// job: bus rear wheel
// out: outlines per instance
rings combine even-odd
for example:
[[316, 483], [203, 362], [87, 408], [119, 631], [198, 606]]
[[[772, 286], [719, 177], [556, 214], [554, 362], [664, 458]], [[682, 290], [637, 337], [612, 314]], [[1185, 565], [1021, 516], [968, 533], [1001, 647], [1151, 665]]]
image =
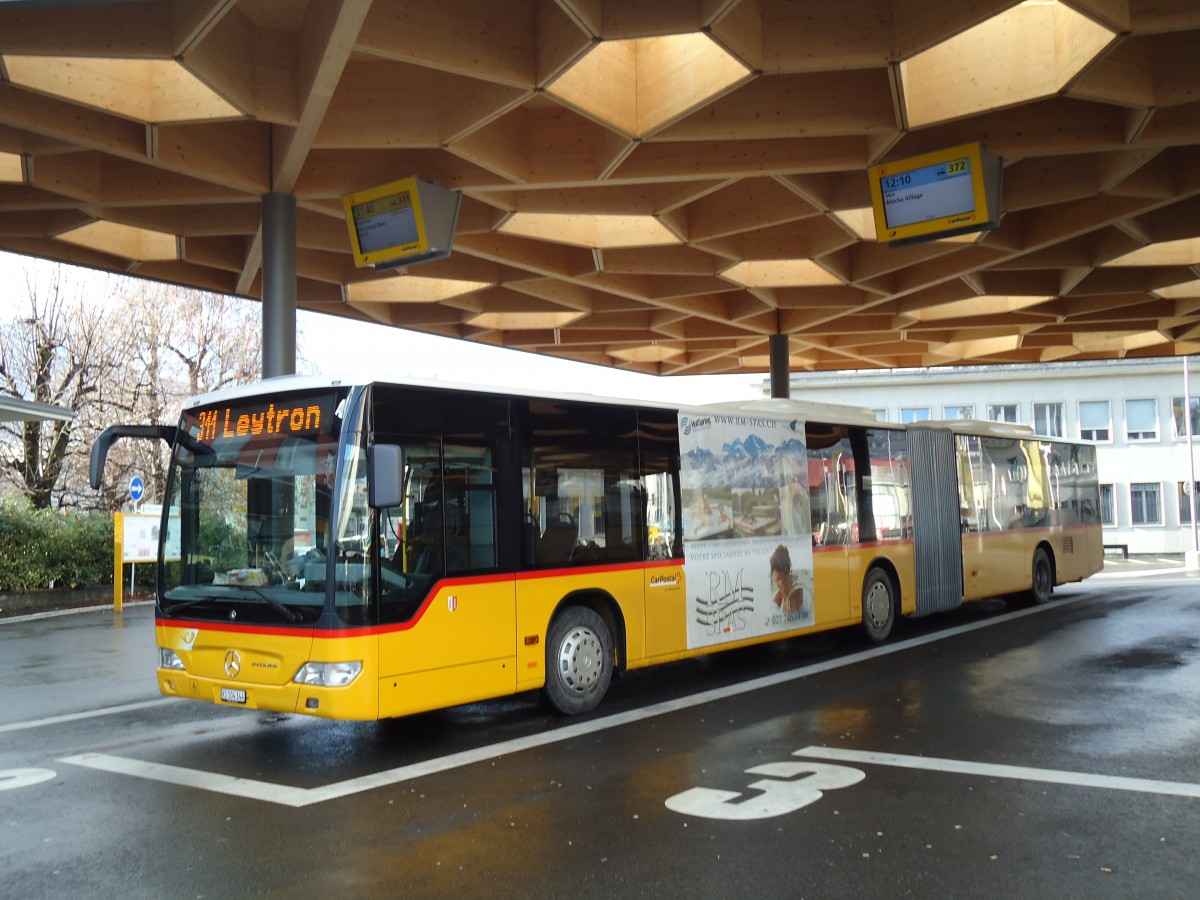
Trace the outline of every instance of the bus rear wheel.
[[864, 581], [862, 599], [862, 623], [865, 634], [873, 642], [882, 642], [889, 637], [895, 622], [896, 603], [894, 586], [891, 579], [883, 569], [876, 567], [869, 571]]
[[1048, 552], [1042, 547], [1038, 547], [1035, 551], [1032, 564], [1032, 586], [1028, 595], [1030, 601], [1034, 604], [1041, 605], [1051, 600], [1054, 581], [1053, 567]]
[[553, 620], [548, 635], [546, 651], [546, 678], [544, 697], [549, 706], [560, 713], [571, 715], [586, 712], [595, 708], [603, 698], [612, 679], [614, 659], [612, 636], [603, 618], [587, 607], [573, 606], [564, 610]]

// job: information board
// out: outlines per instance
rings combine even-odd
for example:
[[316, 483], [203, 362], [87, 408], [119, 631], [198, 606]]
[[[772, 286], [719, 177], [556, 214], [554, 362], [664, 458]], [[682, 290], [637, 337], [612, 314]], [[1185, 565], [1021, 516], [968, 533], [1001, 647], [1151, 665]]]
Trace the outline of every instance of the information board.
[[[162, 519], [160, 513], [124, 513], [119, 515], [122, 538], [122, 561], [128, 563], [158, 562], [158, 546]], [[169, 517], [168, 537], [165, 553], [166, 561], [181, 559], [179, 517], [176, 512]]]
[[898, 245], [985, 230], [999, 226], [1002, 161], [986, 152], [978, 142], [875, 166], [870, 169], [870, 183], [877, 240]]
[[461, 200], [461, 194], [412, 176], [345, 195], [342, 200], [356, 266], [386, 269], [442, 258], [449, 256]]

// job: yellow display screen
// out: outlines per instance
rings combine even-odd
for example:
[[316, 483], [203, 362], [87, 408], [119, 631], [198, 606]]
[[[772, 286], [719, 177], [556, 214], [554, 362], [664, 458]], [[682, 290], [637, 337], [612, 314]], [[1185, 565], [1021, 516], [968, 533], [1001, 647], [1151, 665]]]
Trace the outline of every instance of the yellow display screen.
[[360, 266], [375, 265], [428, 253], [429, 247], [418, 185], [414, 176], [343, 196], [343, 203], [356, 264]]
[[389, 248], [412, 249], [420, 245], [411, 193], [405, 190], [352, 206], [352, 215], [360, 246], [365, 254]]
[[917, 238], [935, 238], [943, 233], [950, 234], [981, 230], [997, 225], [999, 217], [998, 179], [1000, 170], [996, 158], [987, 155], [977, 142], [872, 167], [869, 171], [870, 185], [877, 238], [881, 242], [901, 243]]

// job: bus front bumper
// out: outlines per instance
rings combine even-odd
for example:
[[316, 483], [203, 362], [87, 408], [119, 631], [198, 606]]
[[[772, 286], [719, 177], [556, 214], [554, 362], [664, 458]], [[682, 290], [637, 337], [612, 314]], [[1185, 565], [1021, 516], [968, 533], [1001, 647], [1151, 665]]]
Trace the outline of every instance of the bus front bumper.
[[179, 670], [158, 668], [157, 675], [159, 690], [165, 696], [197, 700], [227, 707], [309, 715], [335, 719], [358, 720], [373, 720], [378, 718], [376, 693], [370, 689], [374, 681], [361, 678], [342, 688], [292, 683], [276, 685], [208, 678]]

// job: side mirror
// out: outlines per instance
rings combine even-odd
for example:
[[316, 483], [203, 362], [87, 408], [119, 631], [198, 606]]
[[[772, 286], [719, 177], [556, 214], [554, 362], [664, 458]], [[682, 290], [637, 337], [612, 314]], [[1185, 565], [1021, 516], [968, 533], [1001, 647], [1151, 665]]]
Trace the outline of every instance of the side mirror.
[[399, 445], [389, 444], [375, 444], [368, 449], [368, 503], [373, 508], [384, 508], [401, 506], [403, 502], [403, 451]]
[[169, 447], [176, 436], [177, 430], [175, 426], [159, 425], [146, 426], [132, 425], [130, 426], [112, 426], [104, 430], [93, 443], [89, 464], [89, 482], [92, 488], [97, 489], [101, 486], [104, 466], [108, 452], [114, 442], [120, 438], [125, 437], [144, 439], [162, 439]]

